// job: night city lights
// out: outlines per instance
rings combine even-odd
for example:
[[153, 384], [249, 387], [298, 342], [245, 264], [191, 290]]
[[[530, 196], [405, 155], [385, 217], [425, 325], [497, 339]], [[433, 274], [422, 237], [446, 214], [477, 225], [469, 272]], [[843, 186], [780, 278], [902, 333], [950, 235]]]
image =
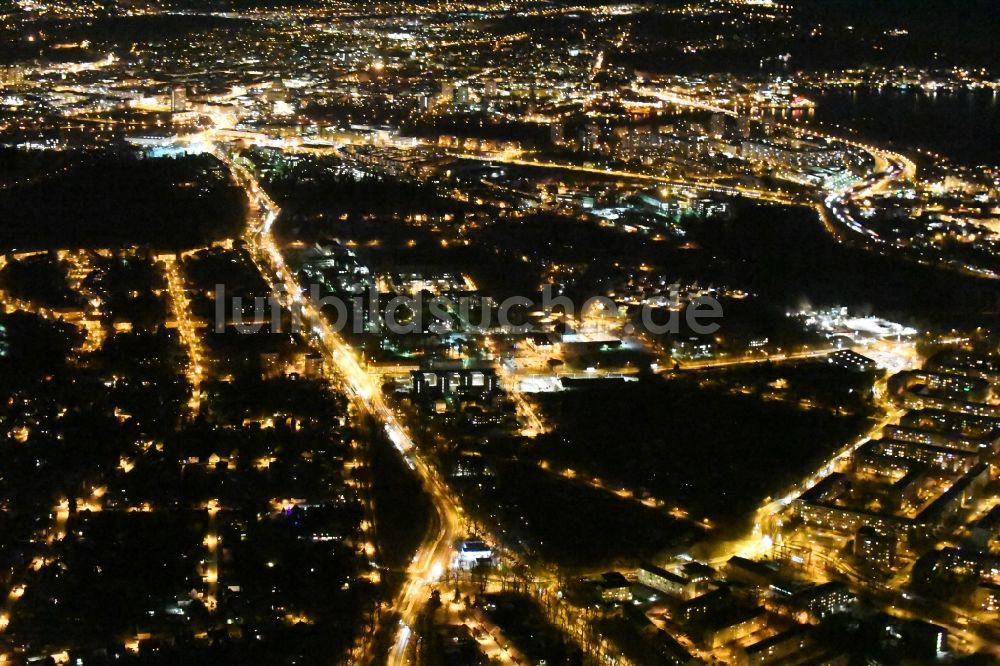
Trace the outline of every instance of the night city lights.
[[0, 17], [0, 665], [689, 666], [1000, 664], [1000, 56], [995, 0], [646, 0], [519, 0], [363, 3], [357, 0], [6, 0]]

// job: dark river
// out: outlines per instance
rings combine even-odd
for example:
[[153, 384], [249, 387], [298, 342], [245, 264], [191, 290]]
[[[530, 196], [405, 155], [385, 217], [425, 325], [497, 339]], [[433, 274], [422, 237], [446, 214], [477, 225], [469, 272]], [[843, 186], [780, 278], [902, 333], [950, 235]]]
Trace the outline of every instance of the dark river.
[[971, 165], [1000, 164], [1000, 92], [986, 91], [943, 92], [930, 93], [922, 90], [887, 88], [881, 90], [870, 89], [845, 89], [807, 93], [818, 106], [811, 114], [800, 114], [800, 118], [828, 127], [832, 124], [855, 129], [864, 138], [889, 143], [898, 148], [920, 148], [942, 154], [959, 164]]

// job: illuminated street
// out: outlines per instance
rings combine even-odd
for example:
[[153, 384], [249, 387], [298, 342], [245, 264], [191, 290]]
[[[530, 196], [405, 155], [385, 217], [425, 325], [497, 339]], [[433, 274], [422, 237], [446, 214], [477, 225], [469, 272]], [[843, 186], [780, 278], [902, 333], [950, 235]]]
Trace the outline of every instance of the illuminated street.
[[347, 0], [14, 0], [0, 8], [0, 609], [0, 664], [87, 666], [314, 664], [421, 666], [806, 666], [810, 664], [988, 664], [1000, 659], [1000, 161], [1000, 65], [991, 3], [735, 0], [635, 3], [522, 0], [409, 4]]

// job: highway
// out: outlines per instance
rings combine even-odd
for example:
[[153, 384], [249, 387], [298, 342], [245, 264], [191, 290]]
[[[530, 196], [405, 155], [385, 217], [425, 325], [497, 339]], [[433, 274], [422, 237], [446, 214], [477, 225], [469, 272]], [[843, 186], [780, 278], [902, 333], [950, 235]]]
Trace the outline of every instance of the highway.
[[[800, 136], [806, 135], [810, 137], [826, 139], [864, 152], [870, 155], [874, 161], [873, 173], [862, 183], [852, 188], [838, 191], [817, 190], [823, 202], [816, 207], [825, 229], [838, 241], [843, 241], [843, 236], [834, 221], [878, 246], [887, 244], [878, 234], [863, 224], [853, 212], [855, 204], [873, 195], [892, 191], [904, 183], [915, 181], [917, 173], [916, 163], [904, 155], [863, 142], [824, 132], [813, 127], [777, 122], [776, 126]], [[738, 113], [731, 109], [674, 90], [663, 90], [633, 85], [635, 93], [653, 97], [670, 104], [737, 117]], [[749, 188], [731, 188], [724, 186], [704, 188], [713, 191], [751, 197], [767, 201], [792, 204], [803, 203], [790, 200], [783, 201], [779, 193]], [[957, 270], [981, 277], [999, 278], [994, 272], [973, 266], [959, 265]]]
[[673, 180], [667, 177], [639, 172], [578, 165], [567, 163], [524, 159], [513, 155], [496, 154], [488, 155], [481, 155], [466, 153], [448, 153], [451, 157], [468, 160], [527, 167], [563, 170], [613, 178], [643, 180], [652, 182], [679, 190], [685, 190], [693, 192], [711, 192], [719, 194], [749, 198], [767, 202], [785, 205], [802, 205], [804, 201], [798, 200], [791, 195], [778, 190], [761, 189], [743, 186], [732, 186], [706, 180], [694, 182]]
[[[828, 356], [835, 350], [831, 349], [822, 349], [797, 352], [775, 354], [763, 356], [750, 356], [697, 360], [677, 361], [682, 370], [693, 370], [757, 364], [770, 362], [775, 363], [810, 359]], [[662, 368], [661, 373], [669, 374], [673, 368]]]
[[412, 629], [424, 603], [429, 597], [431, 588], [450, 564], [452, 545], [464, 535], [465, 516], [435, 467], [418, 452], [411, 436], [394, 411], [385, 403], [375, 379], [359, 365], [356, 353], [302, 294], [301, 286], [296, 282], [271, 234], [271, 228], [281, 210], [263, 190], [251, 172], [220, 150], [214, 153], [230, 170], [236, 181], [244, 188], [251, 203], [245, 239], [261, 273], [284, 307], [300, 310], [310, 340], [325, 358], [331, 379], [341, 383], [353, 405], [362, 412], [370, 415], [377, 421], [409, 467], [419, 475], [437, 513], [436, 524], [416, 553], [408, 570], [408, 577], [392, 606], [399, 613], [400, 623], [389, 659], [390, 664], [402, 665], [409, 662]]

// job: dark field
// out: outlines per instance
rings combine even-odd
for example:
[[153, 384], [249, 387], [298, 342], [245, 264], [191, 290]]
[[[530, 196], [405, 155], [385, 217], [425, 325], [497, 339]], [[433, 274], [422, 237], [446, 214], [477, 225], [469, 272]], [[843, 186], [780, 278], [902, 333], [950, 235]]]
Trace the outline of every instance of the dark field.
[[535, 562], [552, 563], [571, 569], [591, 570], [613, 566], [617, 563], [635, 563], [655, 556], [662, 551], [683, 547], [698, 531], [687, 523], [629, 501], [623, 500], [610, 493], [562, 478], [528, 463], [510, 462], [497, 464], [496, 476], [492, 481], [464, 486], [461, 491], [472, 514], [495, 519], [501, 527], [500, 536], [504, 542], [523, 551]]
[[[23, 184], [0, 190], [0, 250], [125, 247], [137, 245], [163, 249], [185, 249], [237, 234], [241, 228], [246, 204], [244, 195], [229, 179], [228, 174], [213, 157], [200, 155], [171, 159], [152, 159], [107, 155], [79, 155], [65, 168], [62, 155], [56, 163], [60, 168], [48, 174], [37, 164], [32, 168], [44, 174]], [[7, 153], [1, 153], [0, 161], [21, 159]], [[18, 168], [5, 164], [0, 171]]]
[[558, 468], [572, 468], [601, 479], [608, 485], [621, 485], [685, 507], [694, 518], [707, 517], [722, 527], [740, 528], [766, 496], [772, 495], [821, 463], [827, 456], [866, 427], [866, 416], [839, 416], [829, 409], [802, 410], [797, 401], [765, 400], [757, 396], [736, 394], [718, 387], [702, 389], [694, 378], [666, 381], [657, 379], [547, 395], [542, 404], [545, 411], [559, 426], [555, 432], [540, 437], [531, 448], [532, 454]]

